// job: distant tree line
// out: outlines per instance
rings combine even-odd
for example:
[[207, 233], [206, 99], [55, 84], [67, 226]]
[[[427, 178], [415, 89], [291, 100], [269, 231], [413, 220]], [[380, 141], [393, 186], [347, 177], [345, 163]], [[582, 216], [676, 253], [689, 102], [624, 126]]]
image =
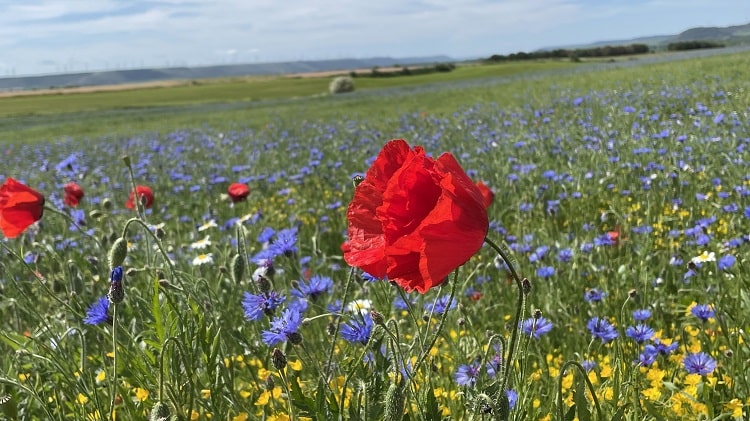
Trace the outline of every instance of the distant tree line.
[[368, 73], [359, 73], [354, 71], [350, 72], [350, 77], [384, 77], [407, 76], [428, 74], [440, 72], [449, 72], [455, 69], [455, 64], [451, 63], [438, 63], [431, 66], [409, 67], [401, 67], [396, 64], [397, 69], [389, 70], [383, 70], [376, 66]]
[[630, 45], [608, 46], [580, 49], [560, 49], [530, 52], [532, 53], [524, 52], [512, 53], [508, 55], [493, 55], [487, 60], [493, 62], [557, 58], [567, 58], [574, 59], [588, 57], [606, 57], [626, 55], [644, 54], [651, 52], [647, 44], [631, 44]]
[[699, 49], [712, 48], [721, 48], [726, 45], [718, 42], [708, 41], [684, 41], [682, 42], [669, 43], [667, 46], [667, 50], [672, 51], [679, 51]]

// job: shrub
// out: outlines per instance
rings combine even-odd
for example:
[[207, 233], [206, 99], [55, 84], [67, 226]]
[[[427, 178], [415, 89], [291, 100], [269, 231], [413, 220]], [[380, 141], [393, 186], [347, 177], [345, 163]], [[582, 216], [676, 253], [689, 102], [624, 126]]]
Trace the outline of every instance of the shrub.
[[345, 93], [354, 91], [354, 83], [352, 77], [348, 76], [339, 76], [332, 80], [329, 86], [329, 93], [334, 94]]

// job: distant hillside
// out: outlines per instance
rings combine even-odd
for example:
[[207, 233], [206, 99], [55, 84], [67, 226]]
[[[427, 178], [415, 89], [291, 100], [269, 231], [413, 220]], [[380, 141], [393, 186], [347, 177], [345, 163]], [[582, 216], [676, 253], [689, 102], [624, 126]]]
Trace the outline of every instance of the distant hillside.
[[593, 43], [567, 46], [546, 47], [539, 50], [542, 51], [561, 49], [574, 49], [599, 47], [608, 45], [613, 46], [620, 45], [641, 44], [645, 44], [652, 48], [657, 50], [666, 48], [669, 43], [691, 41], [716, 41], [729, 45], [750, 44], [750, 23], [742, 25], [725, 27], [702, 27], [692, 28], [675, 35], [659, 35], [620, 40], [598, 41]]
[[401, 58], [379, 57], [363, 59], [346, 59], [268, 63], [263, 63], [194, 67], [164, 68], [119, 70], [65, 74], [0, 78], [0, 91], [56, 88], [126, 84], [173, 80], [187, 80], [226, 77], [265, 75], [279, 75], [300, 73], [371, 68], [376, 66], [383, 67], [397, 65], [451, 62], [455, 60], [447, 56]]

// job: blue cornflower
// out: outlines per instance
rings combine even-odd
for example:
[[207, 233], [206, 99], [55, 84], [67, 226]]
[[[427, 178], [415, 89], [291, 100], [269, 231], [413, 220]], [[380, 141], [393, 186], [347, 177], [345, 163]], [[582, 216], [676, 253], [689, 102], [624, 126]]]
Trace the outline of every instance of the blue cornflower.
[[693, 306], [691, 310], [691, 314], [705, 322], [706, 321], [714, 316], [714, 308], [710, 305], [701, 304]]
[[291, 290], [291, 294], [297, 297], [303, 298], [304, 297], [308, 297], [314, 300], [321, 295], [326, 294], [331, 294], [333, 290], [333, 282], [331, 278], [319, 275], [313, 275], [307, 283], [303, 280], [298, 283], [297, 287]]
[[635, 340], [639, 344], [651, 339], [655, 333], [653, 329], [648, 326], [644, 324], [639, 324], [635, 326], [630, 326], [626, 328], [626, 336], [627, 336]]
[[574, 255], [573, 250], [569, 248], [559, 250], [557, 258], [559, 260], [566, 263], [571, 261]]
[[410, 299], [408, 304], [400, 295], [395, 297], [393, 301], [393, 305], [395, 309], [400, 310], [409, 310], [409, 304], [414, 305], [416, 300]]
[[584, 296], [584, 300], [589, 303], [602, 301], [604, 297], [605, 297], [609, 294], [596, 288], [592, 288], [585, 291]]
[[487, 373], [490, 378], [494, 378], [503, 370], [502, 363], [503, 359], [500, 354], [496, 354], [492, 356], [486, 364], [486, 369]]
[[549, 278], [555, 275], [555, 271], [554, 267], [549, 266], [545, 266], [537, 269], [537, 275], [541, 278]]
[[270, 242], [271, 238], [274, 236], [275, 232], [274, 228], [269, 227], [265, 227], [257, 237], [257, 241], [262, 244]]
[[358, 343], [365, 345], [368, 343], [374, 324], [371, 317], [368, 313], [364, 313], [361, 318], [356, 317], [341, 326], [341, 336], [346, 340], [353, 343]]
[[649, 366], [655, 362], [656, 358], [659, 353], [658, 349], [652, 345], [648, 344], [649, 345], [645, 345], [643, 351], [640, 353], [637, 361], [639, 365], [644, 366]]
[[669, 355], [677, 349], [679, 345], [678, 341], [673, 341], [668, 345], [664, 343], [659, 339], [654, 339], [654, 345], [659, 353], [662, 355]]
[[280, 230], [276, 235], [269, 248], [273, 249], [276, 253], [276, 255], [290, 255], [297, 252], [297, 227]]
[[709, 355], [703, 352], [699, 352], [697, 353], [691, 353], [685, 356], [683, 360], [683, 364], [686, 370], [690, 374], [699, 374], [703, 376], [707, 375], [714, 371], [717, 365], [716, 361]]
[[449, 310], [453, 310], [456, 306], [456, 301], [455, 297], [451, 302], [450, 299], [450, 295], [443, 295], [435, 300], [434, 304], [432, 303], [424, 303], [424, 310], [436, 314], [442, 314]]
[[639, 310], [634, 310], [632, 314], [635, 321], [644, 321], [650, 318], [651, 316], [651, 311], [648, 309], [637, 309]]
[[717, 266], [719, 270], [726, 270], [730, 268], [735, 264], [736, 260], [735, 256], [729, 254], [719, 258], [717, 262]]
[[540, 317], [539, 319], [536, 319], [536, 325], [534, 318], [530, 318], [523, 321], [521, 327], [522, 332], [526, 335], [537, 339], [542, 336], [551, 331], [553, 324], [544, 317]]
[[110, 305], [110, 302], [107, 296], [104, 296], [100, 298], [88, 308], [86, 317], [83, 320], [84, 323], [90, 325], [98, 325], [105, 322], [109, 320], [108, 310]]
[[245, 318], [249, 320], [259, 320], [264, 314], [270, 316], [276, 308], [286, 300], [286, 297], [281, 296], [275, 291], [271, 291], [268, 293], [263, 293], [256, 295], [245, 291], [242, 303], [245, 314]]
[[584, 360], [580, 362], [582, 363], [581, 364], [586, 371], [587, 372], [589, 372], [596, 366], [596, 362], [592, 360]]
[[298, 330], [302, 323], [302, 319], [300, 313], [291, 309], [285, 309], [280, 317], [276, 317], [272, 320], [270, 329], [262, 331], [261, 335], [263, 342], [269, 346], [273, 346], [277, 344], [288, 340], [292, 337], [298, 335]]
[[518, 399], [518, 395], [517, 392], [511, 389], [507, 389], [505, 393], [509, 403], [509, 408], [512, 409], [514, 408], [516, 404]]
[[469, 365], [465, 364], [459, 366], [454, 374], [454, 378], [456, 382], [459, 386], [466, 386], [473, 387], [476, 383], [478, 376], [480, 372], [480, 365], [477, 361]]
[[381, 278], [378, 278], [366, 272], [362, 272], [361, 276], [364, 281], [369, 282], [375, 282], [381, 280]]
[[593, 317], [588, 321], [587, 326], [588, 329], [593, 336], [600, 339], [603, 343], [607, 343], [613, 340], [618, 337], [618, 333], [614, 326], [607, 320], [602, 318], [597, 317]]

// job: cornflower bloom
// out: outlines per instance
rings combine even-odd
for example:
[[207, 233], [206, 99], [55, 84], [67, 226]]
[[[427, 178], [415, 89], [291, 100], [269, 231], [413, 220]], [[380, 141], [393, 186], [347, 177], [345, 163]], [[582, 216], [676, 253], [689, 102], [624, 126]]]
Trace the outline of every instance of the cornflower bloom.
[[626, 336], [627, 336], [635, 340], [639, 344], [651, 339], [655, 333], [653, 329], [648, 326], [644, 324], [639, 324], [635, 326], [630, 326], [626, 328]]
[[459, 386], [465, 386], [472, 387], [475, 385], [480, 372], [480, 368], [481, 366], [477, 361], [469, 365], [465, 364], [458, 367], [454, 375], [454, 379]]
[[297, 297], [303, 298], [308, 297], [313, 300], [324, 294], [331, 294], [333, 290], [333, 282], [331, 278], [318, 275], [313, 275], [308, 282], [303, 280], [298, 282], [297, 287], [291, 290], [291, 294]]
[[539, 319], [529, 318], [523, 321], [521, 327], [522, 332], [526, 335], [537, 339], [542, 336], [551, 331], [553, 324], [544, 317], [540, 317]]
[[272, 320], [270, 329], [262, 331], [261, 335], [263, 342], [269, 346], [273, 346], [284, 341], [297, 339], [299, 335], [298, 330], [302, 323], [302, 319], [299, 312], [289, 309], [285, 309], [280, 317], [276, 317]]
[[350, 342], [364, 345], [368, 344], [374, 323], [371, 317], [368, 313], [361, 313], [361, 317], [355, 317], [348, 322], [342, 325], [340, 331], [342, 338]]
[[618, 337], [618, 333], [614, 326], [607, 320], [602, 318], [597, 317], [593, 317], [588, 321], [587, 326], [588, 329], [593, 336], [600, 339], [605, 344], [613, 340]]
[[704, 322], [708, 321], [710, 318], [714, 317], [715, 312], [711, 305], [700, 304], [692, 307], [690, 311], [692, 315], [700, 319]]
[[101, 297], [94, 303], [88, 308], [86, 317], [83, 320], [84, 323], [90, 325], [98, 325], [105, 322], [109, 320], [108, 310], [110, 305], [110, 301], [106, 296]]
[[686, 370], [690, 374], [699, 374], [703, 376], [707, 375], [713, 372], [717, 365], [716, 361], [709, 355], [703, 352], [699, 352], [697, 353], [691, 353], [685, 356], [683, 360], [683, 364]]
[[263, 314], [270, 316], [276, 308], [286, 300], [286, 297], [281, 296], [275, 291], [269, 291], [271, 292], [255, 295], [245, 291], [242, 304], [244, 310], [245, 318], [249, 320], [257, 320], [261, 318]]

